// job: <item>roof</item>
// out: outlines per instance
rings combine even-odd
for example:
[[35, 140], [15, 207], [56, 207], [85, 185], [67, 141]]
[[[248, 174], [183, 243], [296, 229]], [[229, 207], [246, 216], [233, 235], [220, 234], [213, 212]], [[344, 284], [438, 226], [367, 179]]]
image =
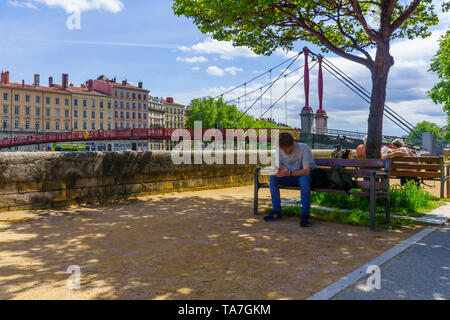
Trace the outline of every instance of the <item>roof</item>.
[[0, 86], [4, 88], [19, 89], [29, 90], [42, 91], [55, 93], [64, 94], [69, 94], [71, 93], [63, 89], [60, 85], [56, 85], [52, 87], [37, 86], [24, 84], [15, 83], [11, 83], [5, 84], [1, 83]]
[[143, 91], [149, 92], [149, 90], [132, 85], [131, 84], [127, 82], [126, 85], [124, 85], [121, 83], [113, 82], [109, 80], [98, 79], [94, 81], [99, 81], [103, 82], [108, 83], [114, 87], [124, 88], [129, 89]]
[[86, 87], [78, 87], [70, 86], [66, 89], [69, 91], [75, 94], [79, 94], [96, 95], [101, 96], [109, 98], [113, 98], [112, 97], [108, 95], [95, 90], [89, 91], [90, 90]]
[[174, 102], [173, 103], [169, 102], [165, 99], [161, 99], [164, 104], [172, 105], [177, 106], [185, 107], [184, 105]]

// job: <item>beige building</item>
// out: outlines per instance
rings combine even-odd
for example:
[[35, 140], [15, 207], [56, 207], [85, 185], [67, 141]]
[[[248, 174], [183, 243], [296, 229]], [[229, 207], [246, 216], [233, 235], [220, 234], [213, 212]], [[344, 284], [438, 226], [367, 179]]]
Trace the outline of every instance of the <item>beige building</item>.
[[164, 127], [165, 106], [162, 99], [157, 97], [153, 97], [149, 96], [148, 104], [149, 108], [149, 118], [148, 116], [149, 124], [149, 128], [160, 128]]
[[92, 89], [92, 83], [88, 81], [87, 86], [77, 87], [70, 86], [68, 89], [72, 94], [72, 131], [101, 130], [114, 130], [113, 107], [113, 97], [103, 94]]
[[170, 97], [162, 100], [165, 108], [164, 123], [165, 127], [168, 128], [175, 129], [184, 128], [185, 120], [185, 106], [174, 102], [174, 99]]
[[40, 86], [39, 80], [39, 76], [35, 74], [35, 80], [33, 85], [13, 83], [9, 82], [9, 71], [1, 74], [0, 89], [1, 119], [0, 129], [1, 129], [3, 138], [10, 138], [14, 137], [32, 135], [36, 133], [54, 133], [58, 132], [71, 131], [70, 120], [71, 104], [71, 93], [59, 86], [53, 85], [53, 79], [49, 78], [49, 87]]

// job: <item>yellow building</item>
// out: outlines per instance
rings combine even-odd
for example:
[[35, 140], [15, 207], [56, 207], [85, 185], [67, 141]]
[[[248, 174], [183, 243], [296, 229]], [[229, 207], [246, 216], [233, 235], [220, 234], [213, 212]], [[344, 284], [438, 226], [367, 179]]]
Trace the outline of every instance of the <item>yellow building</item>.
[[75, 131], [98, 130], [113, 130], [113, 112], [112, 108], [113, 104], [113, 99], [112, 97], [93, 90], [88, 81], [87, 86], [77, 87], [69, 86], [68, 89], [72, 94], [72, 130]]
[[22, 84], [9, 82], [9, 72], [2, 73], [0, 85], [0, 89], [1, 119], [0, 128], [3, 138], [31, 135], [37, 133], [48, 133], [70, 131], [71, 94], [65, 90], [60, 86], [54, 86], [52, 78], [49, 78], [49, 87], [40, 86], [39, 81], [39, 76], [35, 74], [35, 81], [33, 85], [26, 85], [23, 81]]
[[185, 120], [185, 106], [174, 102], [174, 99], [169, 97], [170, 98], [163, 99], [163, 102], [165, 111], [164, 120], [164, 124], [166, 128], [171, 128], [175, 129], [184, 128]]

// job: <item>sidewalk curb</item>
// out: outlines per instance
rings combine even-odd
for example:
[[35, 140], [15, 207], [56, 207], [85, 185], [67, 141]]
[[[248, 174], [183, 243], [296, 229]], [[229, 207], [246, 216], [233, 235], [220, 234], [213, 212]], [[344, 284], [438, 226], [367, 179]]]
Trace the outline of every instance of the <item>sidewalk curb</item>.
[[329, 300], [348, 287], [352, 285], [367, 275], [367, 268], [373, 265], [380, 266], [387, 262], [410, 247], [438, 229], [432, 227], [421, 231], [393, 248], [385, 252], [373, 260], [357, 269], [329, 286], [310, 297], [306, 300]]

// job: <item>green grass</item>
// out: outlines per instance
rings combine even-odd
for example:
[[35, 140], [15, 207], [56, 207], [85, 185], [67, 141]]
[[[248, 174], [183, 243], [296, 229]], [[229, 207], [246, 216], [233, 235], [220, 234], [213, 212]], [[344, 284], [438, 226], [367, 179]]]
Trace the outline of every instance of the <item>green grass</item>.
[[[390, 193], [391, 203], [391, 214], [402, 215], [416, 217], [420, 217], [425, 215], [425, 212], [435, 209], [441, 204], [440, 201], [429, 193], [423, 190], [411, 180], [404, 186], [395, 185], [391, 187]], [[370, 203], [369, 198], [355, 195], [324, 193], [313, 193], [311, 201], [312, 205], [341, 209], [368, 211]], [[383, 199], [377, 199], [377, 213], [384, 213]]]
[[[319, 220], [358, 226], [370, 227], [370, 214], [360, 209], [354, 209], [348, 212], [334, 211], [328, 211], [311, 208], [311, 217]], [[419, 224], [419, 223], [411, 219], [405, 218], [399, 218], [391, 217], [391, 221], [388, 225], [386, 223], [384, 214], [376, 214], [376, 224], [378, 228], [389, 230], [397, 229], [403, 226], [411, 226]], [[288, 216], [300, 217], [301, 213], [301, 208], [297, 206], [286, 206], [281, 208], [283, 215]], [[273, 208], [269, 208], [265, 211], [270, 212]]]

